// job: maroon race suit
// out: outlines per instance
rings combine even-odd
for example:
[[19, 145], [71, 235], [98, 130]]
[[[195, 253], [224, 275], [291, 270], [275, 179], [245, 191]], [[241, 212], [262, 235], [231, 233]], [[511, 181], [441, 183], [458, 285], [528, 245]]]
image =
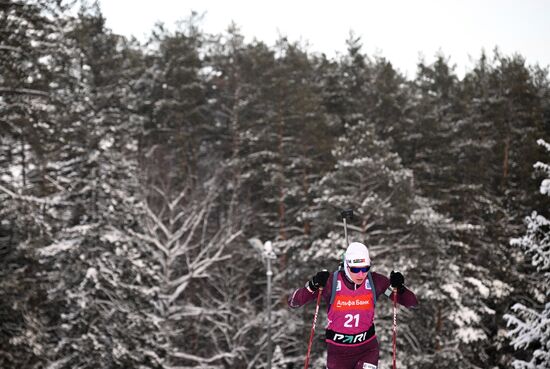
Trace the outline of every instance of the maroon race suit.
[[[368, 277], [360, 286], [350, 281], [343, 270], [338, 273], [335, 297], [330, 307], [334, 274], [332, 272], [322, 293], [322, 298], [327, 304], [327, 321], [326, 331], [327, 353], [327, 369], [377, 369], [379, 356], [379, 347], [374, 328], [374, 298]], [[317, 291], [311, 291], [306, 282], [306, 286], [295, 290], [288, 299], [289, 308], [298, 308], [316, 299]], [[377, 303], [379, 302], [390, 285], [390, 280], [385, 276], [375, 272], [371, 272], [372, 282], [375, 288]], [[397, 295], [397, 303], [412, 309], [418, 305], [417, 298], [413, 292], [406, 288], [403, 292]], [[389, 297], [393, 300], [393, 294]]]

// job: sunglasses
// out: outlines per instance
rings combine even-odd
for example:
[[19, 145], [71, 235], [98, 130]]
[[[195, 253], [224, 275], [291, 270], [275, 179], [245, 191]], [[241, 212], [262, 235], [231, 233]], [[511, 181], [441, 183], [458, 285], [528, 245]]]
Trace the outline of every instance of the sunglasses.
[[351, 272], [353, 273], [357, 273], [361, 272], [365, 273], [369, 271], [370, 267], [371, 266], [367, 266], [363, 267], [349, 267]]

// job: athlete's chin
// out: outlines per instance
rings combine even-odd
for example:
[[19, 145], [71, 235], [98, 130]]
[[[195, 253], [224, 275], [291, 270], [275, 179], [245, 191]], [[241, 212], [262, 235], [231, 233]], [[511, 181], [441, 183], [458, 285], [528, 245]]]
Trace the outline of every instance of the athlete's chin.
[[355, 283], [359, 285], [362, 284], [365, 280], [366, 278], [362, 279], [358, 279], [354, 280], [354, 284]]

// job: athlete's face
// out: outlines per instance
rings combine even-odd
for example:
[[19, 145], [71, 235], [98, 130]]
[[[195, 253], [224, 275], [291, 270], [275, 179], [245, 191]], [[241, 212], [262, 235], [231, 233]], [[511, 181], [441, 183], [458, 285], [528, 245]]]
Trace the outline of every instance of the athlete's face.
[[354, 283], [359, 285], [363, 283], [366, 278], [368, 277], [368, 273], [369, 267], [356, 268], [354, 267], [348, 267], [349, 269], [350, 274], [351, 278]]

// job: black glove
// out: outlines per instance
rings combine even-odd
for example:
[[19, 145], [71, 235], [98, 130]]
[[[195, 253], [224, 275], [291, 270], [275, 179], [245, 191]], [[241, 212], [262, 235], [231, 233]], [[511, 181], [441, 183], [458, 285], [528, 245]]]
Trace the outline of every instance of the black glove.
[[390, 274], [390, 283], [392, 287], [397, 289], [398, 293], [401, 294], [405, 291], [404, 281], [404, 277], [400, 272], [396, 272], [392, 271]]
[[326, 284], [330, 274], [327, 270], [324, 270], [319, 272], [308, 282], [308, 286], [310, 290], [315, 291], [320, 288], [324, 287]]

